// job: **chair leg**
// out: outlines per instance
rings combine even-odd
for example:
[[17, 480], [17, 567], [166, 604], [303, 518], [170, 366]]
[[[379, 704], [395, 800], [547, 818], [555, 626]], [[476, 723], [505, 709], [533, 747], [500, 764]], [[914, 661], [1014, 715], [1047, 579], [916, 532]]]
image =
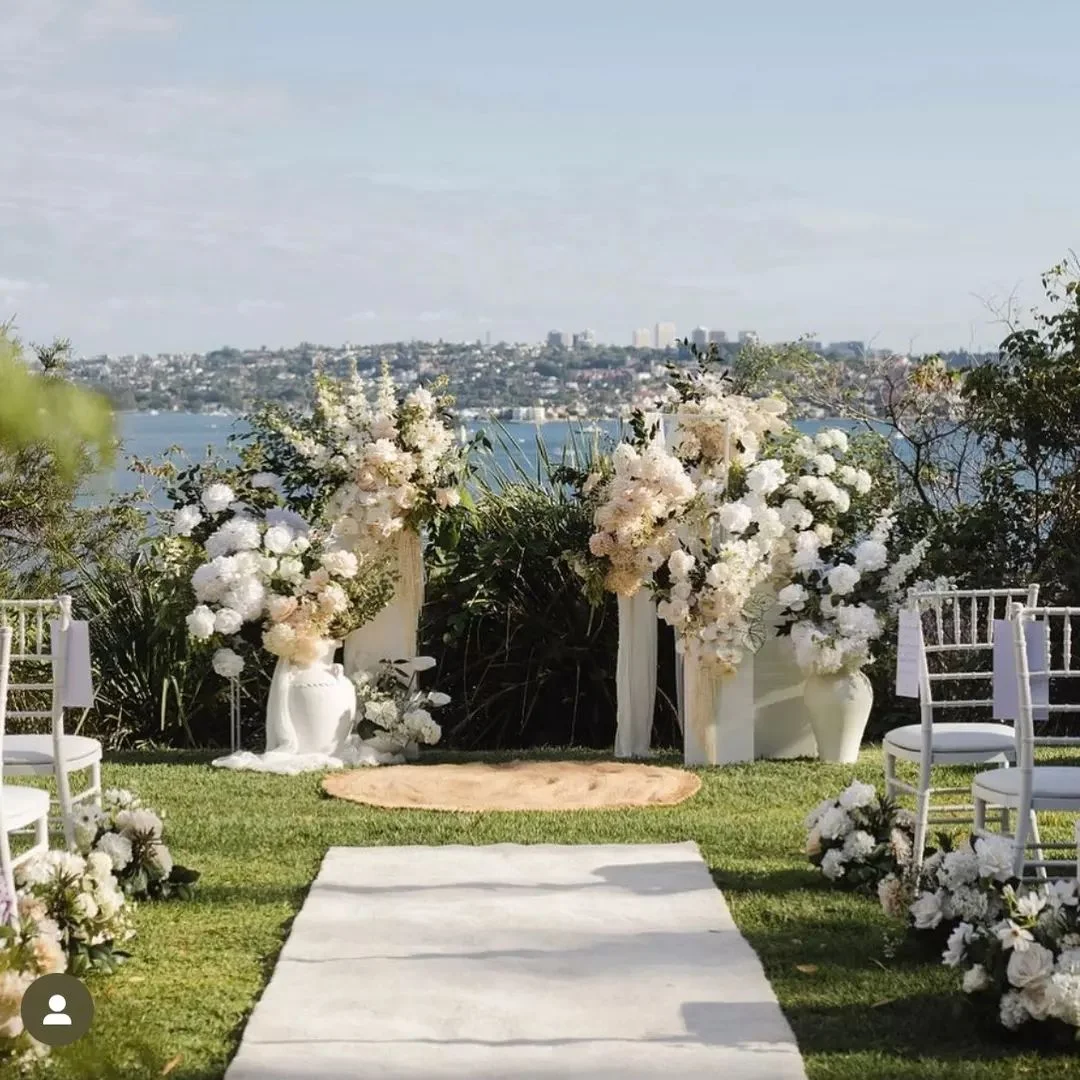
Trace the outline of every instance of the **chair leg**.
[[[1030, 821], [1029, 826], [1031, 841], [1034, 846], [1034, 859], [1041, 862], [1045, 857], [1044, 852], [1041, 846], [1041, 839], [1039, 831], [1036, 813], [1033, 809], [1029, 814]], [[1036, 868], [1036, 877], [1040, 880], [1047, 880], [1047, 868], [1041, 865]]]
[[913, 862], [916, 872], [921, 868], [924, 856], [928, 823], [931, 792], [929, 770], [920, 765], [919, 788], [916, 800], [916, 819], [914, 835]]
[[48, 815], [46, 812], [35, 824], [35, 844], [41, 848], [46, 853], [49, 849]]
[[984, 800], [978, 796], [973, 794], [973, 832], [976, 837], [986, 832], [986, 804]]
[[94, 761], [90, 767], [90, 784], [95, 793], [93, 797], [94, 804], [99, 808], [102, 806], [101, 763], [98, 761]]
[[71, 796], [69, 775], [58, 764], [55, 770], [55, 776], [57, 787], [58, 801], [60, 806], [65, 842], [69, 852], [76, 849], [74, 832], [73, 811]]
[[[6, 830], [0, 829], [0, 883], [3, 887], [13, 909], [16, 905], [16, 897], [9, 839]], [[11, 917], [13, 924], [15, 919], [14, 913]]]
[[1016, 831], [1013, 841], [1013, 873], [1015, 877], [1022, 877], [1026, 858], [1026, 848], [1028, 835], [1034, 816], [1033, 810], [1026, 814], [1017, 809]]
[[885, 793], [887, 798], [892, 798], [895, 790], [896, 766], [896, 758], [886, 750], [884, 756]]

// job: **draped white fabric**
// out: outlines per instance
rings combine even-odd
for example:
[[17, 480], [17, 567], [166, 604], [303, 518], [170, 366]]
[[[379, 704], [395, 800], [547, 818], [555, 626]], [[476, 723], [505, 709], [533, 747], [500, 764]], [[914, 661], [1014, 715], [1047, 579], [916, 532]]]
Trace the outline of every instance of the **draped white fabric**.
[[617, 726], [615, 742], [615, 756], [620, 758], [643, 757], [650, 753], [657, 680], [657, 623], [656, 604], [649, 589], [642, 588], [632, 597], [618, 597], [619, 636], [616, 679], [617, 687]]
[[750, 761], [754, 759], [754, 658], [747, 655], [734, 674], [719, 677], [689, 654], [685, 659], [684, 761], [688, 765], [712, 765]]
[[424, 598], [424, 569], [421, 537], [413, 530], [403, 530], [397, 538], [396, 557], [399, 576], [393, 598], [371, 621], [348, 634], [344, 647], [344, 665], [347, 673], [369, 669], [384, 660], [412, 658], [417, 655], [419, 621]]

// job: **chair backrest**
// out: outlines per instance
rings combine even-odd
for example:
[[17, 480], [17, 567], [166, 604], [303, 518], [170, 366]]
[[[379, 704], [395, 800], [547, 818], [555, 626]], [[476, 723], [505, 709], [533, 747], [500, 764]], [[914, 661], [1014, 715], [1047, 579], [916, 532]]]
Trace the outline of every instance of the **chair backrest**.
[[[46, 599], [0, 599], [0, 626], [10, 628], [11, 632], [8, 696], [19, 695], [8, 703], [7, 718], [23, 720], [51, 719], [54, 735], [63, 735], [63, 683], [66, 664], [66, 632], [71, 622], [71, 597], [63, 595]], [[51, 634], [50, 621], [56, 621], [59, 633]], [[45, 695], [50, 698], [48, 710], [42, 707]]]
[[[1017, 680], [1018, 704], [1016, 729], [1018, 766], [1028, 772], [1034, 767], [1034, 745], [1080, 746], [1080, 736], [1035, 737], [1036, 721], [1049, 721], [1052, 717], [1080, 713], [1080, 684], [1070, 693], [1063, 695], [1067, 700], [1059, 700], [1056, 691], [1070, 680], [1080, 679], [1080, 608], [1023, 606], [1016, 604], [1009, 610], [1013, 640], [1013, 653]], [[1037, 622], [1046, 624], [1046, 645], [1034, 667], [1027, 642], [1029, 625]], [[1046, 680], [1048, 701], [1035, 704], [1033, 685], [1036, 680]]]
[[[921, 591], [913, 594], [912, 604], [920, 614], [923, 631], [923, 651], [920, 666], [920, 705], [924, 724], [932, 723], [936, 710], [948, 710], [951, 719], [956, 719], [956, 710], [983, 710], [991, 708], [992, 661], [995, 621], [1009, 618], [1011, 604], [1033, 607], [1038, 603], [1039, 585], [1014, 588]], [[934, 691], [943, 687], [951, 688], [947, 697]]]

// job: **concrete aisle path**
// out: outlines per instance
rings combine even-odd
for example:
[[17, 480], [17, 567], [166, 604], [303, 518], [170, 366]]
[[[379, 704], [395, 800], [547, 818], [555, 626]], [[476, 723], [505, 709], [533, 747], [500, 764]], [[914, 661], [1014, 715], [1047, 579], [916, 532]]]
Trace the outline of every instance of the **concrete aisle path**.
[[254, 1011], [226, 1080], [644, 1080], [665, 1077], [693, 1080], [806, 1080], [796, 1045], [755, 954], [738, 932], [695, 844], [656, 845], [331, 848], [294, 926], [266, 991]]

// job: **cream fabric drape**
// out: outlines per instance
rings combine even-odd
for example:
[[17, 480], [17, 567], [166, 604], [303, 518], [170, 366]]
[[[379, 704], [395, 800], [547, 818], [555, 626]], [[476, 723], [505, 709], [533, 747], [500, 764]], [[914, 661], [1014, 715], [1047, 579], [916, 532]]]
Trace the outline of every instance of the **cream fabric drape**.
[[650, 753], [657, 680], [657, 623], [656, 604], [649, 589], [642, 588], [632, 597], [618, 597], [619, 638], [616, 676], [617, 692], [617, 726], [615, 742], [615, 756], [619, 758], [643, 757]]
[[754, 668], [752, 656], [747, 656], [732, 675], [718, 676], [696, 658], [687, 656], [684, 667], [685, 693], [684, 740], [684, 762], [691, 766], [724, 764], [754, 760]]

